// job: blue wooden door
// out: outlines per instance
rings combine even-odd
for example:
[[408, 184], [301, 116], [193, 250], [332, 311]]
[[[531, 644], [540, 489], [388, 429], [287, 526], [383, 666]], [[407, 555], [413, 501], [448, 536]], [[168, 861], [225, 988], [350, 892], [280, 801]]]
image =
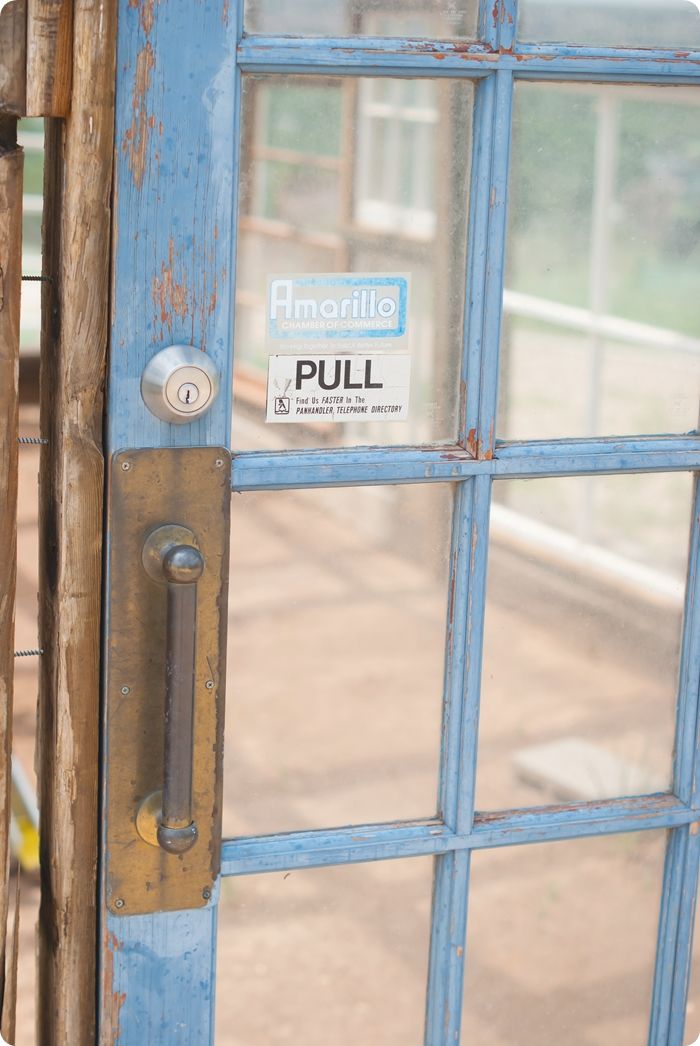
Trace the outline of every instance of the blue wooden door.
[[[231, 448], [232, 505], [228, 677], [223, 784], [223, 841], [212, 859], [214, 882], [195, 907], [135, 913], [110, 887], [110, 787], [105, 769], [100, 1042], [121, 1044], [428, 1043], [632, 1042], [680, 1046], [700, 1032], [697, 1010], [685, 1025], [699, 861], [698, 726], [700, 659], [698, 439], [698, 106], [700, 14], [688, 0], [495, 0], [273, 2], [269, 0], [119, 0], [112, 330], [107, 439], [111, 456], [159, 448]], [[222, 386], [211, 410], [187, 424], [169, 424], [149, 410], [141, 394], [141, 375], [152, 356], [170, 345], [194, 346], [214, 363]], [[105, 655], [110, 669], [115, 545], [106, 594]], [[105, 693], [106, 716], [135, 684]], [[127, 845], [145, 847], [134, 828]]]

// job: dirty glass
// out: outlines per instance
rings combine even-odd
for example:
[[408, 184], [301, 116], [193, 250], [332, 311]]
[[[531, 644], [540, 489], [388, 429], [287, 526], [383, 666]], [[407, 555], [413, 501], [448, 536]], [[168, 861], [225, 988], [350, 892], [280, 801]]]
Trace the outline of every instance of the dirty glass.
[[[244, 78], [241, 183], [234, 358], [234, 449], [249, 449], [455, 442], [457, 434], [465, 288], [466, 240], [473, 84], [448, 80], [371, 78], [347, 79], [262, 76]], [[376, 355], [381, 363], [401, 354], [410, 370], [406, 405], [398, 421], [388, 413], [308, 416], [291, 421], [267, 415], [268, 360], [278, 355], [332, 354], [334, 364], [344, 352], [359, 359], [364, 351]], [[403, 338], [395, 339], [365, 331], [353, 341], [317, 341], [318, 331], [289, 341], [272, 339], [270, 280], [305, 277], [343, 281], [389, 278], [405, 280], [408, 288]]]
[[276, 1046], [281, 1043], [308, 1046], [353, 1046], [364, 1043], [380, 1046], [422, 1046], [429, 943], [432, 859], [414, 859], [268, 874], [222, 880], [217, 932], [219, 983], [216, 1008], [216, 1046]]
[[476, 37], [478, 4], [476, 0], [371, 0], [306, 0], [294, 3], [287, 0], [245, 0], [245, 27], [247, 32], [280, 35], [338, 36], [344, 35], [393, 36], [407, 37], [426, 36], [446, 39], [453, 38], [465, 38], [472, 39]]
[[581, 1046], [644, 1046], [647, 1042], [664, 853], [665, 833], [654, 831], [477, 852], [472, 856], [462, 1041], [487, 1046], [542, 1046], [546, 1044]]
[[696, 0], [521, 0], [519, 7], [519, 35], [522, 40], [533, 42], [561, 42], [598, 47], [700, 49], [700, 9]]
[[434, 815], [436, 806], [450, 535], [451, 487], [440, 485], [245, 493], [233, 497], [223, 825], [225, 835], [245, 835]]
[[693, 1044], [700, 1038], [700, 906], [696, 906], [692, 947], [692, 963], [686, 1010], [685, 1042]]
[[494, 486], [485, 624], [485, 640], [477, 770], [477, 807], [485, 810], [589, 800], [670, 790], [677, 684], [692, 482], [690, 474], [637, 475], [498, 481]]
[[697, 428], [700, 393], [700, 245], [698, 218], [700, 211], [700, 94], [689, 87], [520, 84], [516, 86], [501, 365], [499, 433], [502, 438], [524, 439], [684, 432]]

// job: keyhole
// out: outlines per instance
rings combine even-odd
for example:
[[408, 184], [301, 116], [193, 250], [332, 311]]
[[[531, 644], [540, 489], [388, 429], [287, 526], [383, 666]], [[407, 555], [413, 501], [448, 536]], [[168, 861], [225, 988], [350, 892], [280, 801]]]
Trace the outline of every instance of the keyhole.
[[200, 391], [196, 384], [191, 382], [184, 382], [179, 388], [177, 393], [179, 401], [185, 406], [193, 405], [196, 404], [200, 397]]

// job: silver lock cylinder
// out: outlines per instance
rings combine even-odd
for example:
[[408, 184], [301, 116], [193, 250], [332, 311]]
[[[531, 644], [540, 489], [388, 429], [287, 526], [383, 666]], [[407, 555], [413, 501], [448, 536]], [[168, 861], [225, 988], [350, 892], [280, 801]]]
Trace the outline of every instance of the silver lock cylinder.
[[141, 395], [148, 409], [157, 417], [172, 424], [183, 424], [191, 422], [205, 413], [212, 405], [219, 391], [219, 374], [212, 360], [203, 352], [192, 346], [174, 345], [159, 351], [149, 362], [143, 372], [141, 382]]

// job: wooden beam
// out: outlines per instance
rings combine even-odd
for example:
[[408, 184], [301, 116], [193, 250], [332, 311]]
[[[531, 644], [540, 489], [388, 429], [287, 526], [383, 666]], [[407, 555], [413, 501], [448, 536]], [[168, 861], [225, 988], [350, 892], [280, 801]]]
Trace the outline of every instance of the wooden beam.
[[0, 11], [0, 112], [17, 117], [24, 115], [25, 111], [26, 28], [26, 0], [11, 0]]
[[43, 1046], [93, 1046], [95, 1039], [98, 782], [102, 528], [104, 469], [102, 449], [103, 397], [108, 333], [116, 14], [116, 0], [74, 0], [72, 93], [68, 118], [46, 120], [44, 274], [52, 279], [44, 284], [42, 305], [41, 426], [50, 443], [43, 448], [40, 475], [40, 637], [45, 652], [41, 665], [37, 769], [39, 788], [42, 890], [39, 924], [39, 989], [38, 1042]]
[[71, 98], [72, 53], [72, 28], [73, 6], [72, 0], [27, 0], [27, 60], [26, 111], [28, 116], [67, 116]]
[[4, 997], [5, 943], [8, 907], [8, 854], [10, 817], [15, 598], [16, 584], [16, 550], [17, 472], [19, 323], [21, 276], [23, 154], [16, 144], [16, 121], [0, 117], [0, 535], [3, 544], [0, 559], [0, 1008]]

